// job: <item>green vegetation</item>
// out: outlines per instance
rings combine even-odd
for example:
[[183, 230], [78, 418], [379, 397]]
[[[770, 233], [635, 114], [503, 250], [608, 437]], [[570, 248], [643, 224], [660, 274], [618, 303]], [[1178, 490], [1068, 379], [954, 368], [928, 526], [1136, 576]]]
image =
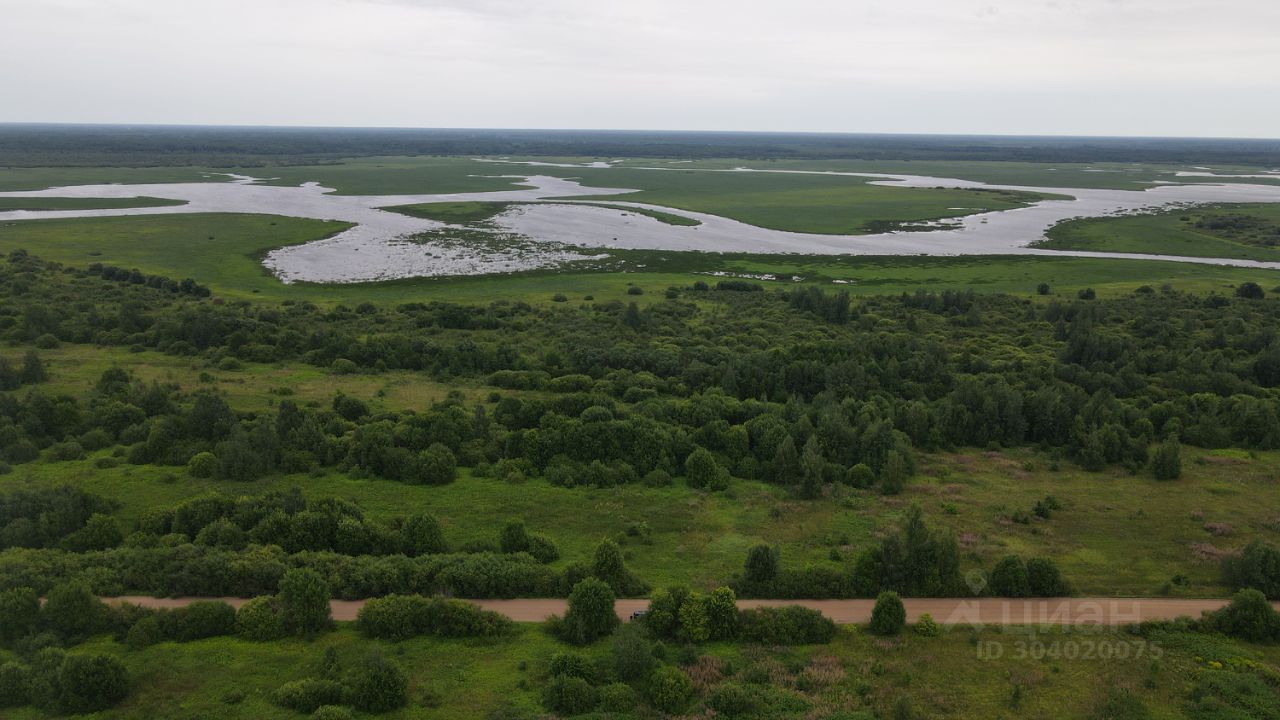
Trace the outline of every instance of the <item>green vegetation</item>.
[[[495, 202], [465, 201], [448, 203], [430, 203], [389, 207], [383, 209], [413, 216], [450, 223], [470, 223], [487, 221], [515, 205], [555, 204], [553, 203], [521, 202]], [[697, 220], [678, 215], [645, 208], [638, 208], [615, 204], [584, 202], [576, 202], [572, 204], [617, 210], [653, 218], [669, 225], [686, 226], [696, 226], [701, 223]]]
[[1266, 261], [1280, 261], [1280, 205], [1250, 204], [1246, 205], [1218, 205], [1120, 217], [1081, 219], [1058, 224], [1047, 233], [1049, 239], [1038, 246], [1048, 249], [1143, 253], [1200, 257], [1222, 257]]
[[172, 206], [185, 205], [186, 201], [149, 197], [123, 198], [75, 198], [53, 197], [0, 197], [0, 212], [16, 210], [82, 210]]
[[[280, 284], [260, 269], [261, 252], [337, 232], [342, 225], [265, 216], [201, 215], [14, 224], [0, 228], [0, 713], [20, 720], [94, 710], [97, 717], [426, 718], [521, 720], [558, 715], [860, 719], [874, 717], [1279, 717], [1280, 619], [1266, 599], [1280, 597], [1280, 348], [1273, 274], [1256, 270], [1067, 258], [825, 258], [630, 252], [561, 272], [337, 287]], [[991, 595], [1237, 596], [1218, 614], [1097, 634], [1020, 627], [1002, 633], [941, 625], [925, 617], [909, 632], [900, 596], [971, 595], [979, 569]], [[674, 173], [690, 205], [762, 204], [759, 217], [848, 223], [846, 197], [885, 190], [912, 199], [902, 216], [926, 213], [937, 196], [828, 177], [747, 187], [738, 173]], [[471, 160], [371, 160], [282, 170], [280, 183], [324, 170], [343, 191], [465, 184]], [[738, 597], [878, 597], [872, 628], [838, 627], [815, 611], [792, 607], [738, 610]], [[452, 597], [570, 597], [567, 615], [539, 627], [521, 625]], [[1237, 208], [1213, 208], [1192, 219], [1220, 241], [1262, 251], [1271, 226]], [[252, 597], [237, 611], [218, 601], [159, 611], [102, 605], [94, 596], [129, 592]], [[501, 207], [467, 203], [414, 209], [477, 223]], [[374, 597], [354, 624], [331, 622], [328, 599]], [[613, 598], [650, 595], [649, 614], [619, 625]]]
[[859, 234], [882, 231], [895, 224], [909, 224], [1023, 206], [1044, 198], [1036, 194], [985, 190], [897, 188], [870, 184], [871, 178], [815, 175], [719, 172], [634, 170], [623, 167], [607, 169], [549, 168], [547, 173], [575, 177], [588, 187], [630, 188], [641, 191], [612, 198], [708, 213], [771, 229], [828, 234]]
[[[268, 273], [258, 261], [271, 248], [318, 240], [346, 228], [340, 223], [262, 215], [216, 214], [171, 215], [29, 221], [0, 224], [0, 252], [24, 249], [41, 257], [79, 268], [97, 262], [178, 278], [195, 277], [222, 297], [307, 301], [326, 305], [440, 300], [465, 303], [487, 303], [496, 297], [546, 306], [558, 292], [575, 301], [589, 295], [597, 302], [629, 299], [626, 291], [640, 283], [655, 290], [707, 280], [706, 273], [771, 274], [779, 280], [761, 282], [769, 287], [793, 287], [792, 276], [829, 287], [839, 281], [839, 289], [855, 295], [895, 294], [924, 288], [934, 291], [972, 289], [984, 292], [1033, 293], [1037, 285], [1049, 279], [1056, 292], [1067, 297], [1088, 286], [1107, 296], [1167, 283], [1188, 291], [1229, 293], [1243, 282], [1255, 282], [1269, 289], [1277, 283], [1271, 271], [1194, 264], [1082, 258], [1054, 258], [1023, 256], [945, 257], [781, 257], [648, 251], [609, 251], [613, 260], [593, 263], [595, 268], [568, 267], [561, 270], [510, 275], [406, 280], [345, 285], [283, 284]], [[657, 292], [636, 299], [643, 305], [661, 298]]]

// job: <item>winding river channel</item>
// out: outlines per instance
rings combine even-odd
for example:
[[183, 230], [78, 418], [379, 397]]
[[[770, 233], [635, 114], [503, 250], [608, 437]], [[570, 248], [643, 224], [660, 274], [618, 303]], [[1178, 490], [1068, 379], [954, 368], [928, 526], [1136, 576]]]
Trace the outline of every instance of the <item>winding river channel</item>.
[[[861, 235], [806, 234], [761, 228], [718, 216], [614, 199], [610, 205], [661, 211], [698, 220], [697, 226], [674, 226], [638, 213], [586, 204], [574, 197], [629, 194], [634, 190], [586, 187], [573, 180], [535, 174], [506, 176], [519, 183], [510, 190], [471, 193], [367, 196], [340, 195], [315, 183], [291, 187], [265, 185], [253, 177], [230, 175], [223, 182], [68, 186], [35, 191], [0, 192], [0, 197], [119, 198], [153, 197], [185, 201], [185, 205], [116, 209], [0, 212], [0, 222], [61, 218], [194, 213], [257, 213], [348, 222], [354, 226], [329, 238], [272, 250], [263, 263], [284, 282], [357, 282], [412, 277], [497, 273], [557, 266], [567, 261], [597, 257], [601, 248], [777, 254], [846, 255], [926, 255], [943, 256], [1009, 254], [1054, 255], [1160, 260], [1280, 269], [1280, 262], [1142, 254], [1047, 250], [1035, 247], [1048, 229], [1063, 220], [1147, 211], [1200, 203], [1280, 203], [1280, 185], [1213, 182], [1213, 177], [1194, 177], [1195, 184], [1162, 184], [1140, 190], [1049, 188], [991, 184], [950, 178], [864, 173], [822, 173], [871, 178], [878, 185], [909, 188], [956, 188], [1013, 190], [1069, 196], [1014, 209], [976, 214], [945, 222], [941, 229]], [[513, 205], [480, 230], [412, 217], [380, 209], [399, 205], [456, 201], [526, 202], [555, 201]], [[808, 172], [736, 169], [709, 172]], [[493, 241], [475, 242], [476, 235], [492, 236]]]

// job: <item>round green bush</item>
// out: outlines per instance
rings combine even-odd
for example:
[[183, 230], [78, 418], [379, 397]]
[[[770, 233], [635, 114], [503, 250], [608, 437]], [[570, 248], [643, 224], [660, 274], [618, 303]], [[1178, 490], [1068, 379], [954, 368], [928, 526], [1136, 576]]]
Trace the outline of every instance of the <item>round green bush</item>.
[[192, 477], [201, 478], [211, 478], [216, 472], [218, 468], [218, 459], [213, 453], [205, 451], [196, 454], [189, 459], [187, 467]]
[[354, 671], [349, 684], [351, 693], [350, 700], [357, 709], [374, 713], [384, 712], [404, 706], [408, 699], [407, 690], [408, 682], [404, 673], [400, 668], [389, 662], [379, 653], [375, 653], [367, 658], [361, 666]]
[[638, 695], [632, 687], [624, 683], [612, 683], [599, 689], [599, 706], [602, 711], [614, 713], [630, 713], [635, 709], [638, 703]]
[[61, 690], [60, 705], [63, 710], [70, 713], [87, 713], [109, 708], [125, 698], [129, 690], [129, 676], [123, 664], [113, 656], [94, 654], [71, 654], [66, 656], [59, 671], [59, 683]]
[[275, 705], [302, 713], [311, 713], [324, 706], [339, 705], [346, 700], [346, 689], [338, 681], [314, 678], [307, 678], [283, 684], [272, 693], [271, 700]]
[[133, 624], [126, 635], [125, 644], [132, 650], [139, 650], [166, 640], [158, 616], [151, 615], [143, 618]]
[[722, 683], [712, 692], [707, 701], [707, 705], [713, 709], [719, 714], [730, 717], [734, 717], [750, 713], [754, 708], [754, 703], [751, 694], [743, 687], [734, 683]]
[[899, 635], [905, 625], [906, 615], [902, 600], [896, 592], [886, 591], [879, 594], [874, 607], [870, 623], [870, 631], [874, 634], [885, 636]]
[[240, 607], [236, 614], [235, 625], [236, 634], [249, 640], [267, 641], [279, 639], [285, 636], [286, 632], [276, 599], [271, 596], [260, 596], [250, 600]]
[[333, 361], [331, 365], [331, 371], [337, 375], [347, 375], [356, 373], [359, 367], [351, 360], [343, 358], [338, 358]]
[[556, 675], [551, 678], [543, 688], [542, 697], [543, 706], [555, 713], [566, 716], [582, 714], [590, 711], [595, 708], [599, 701], [598, 692], [586, 681], [579, 677], [564, 675]]

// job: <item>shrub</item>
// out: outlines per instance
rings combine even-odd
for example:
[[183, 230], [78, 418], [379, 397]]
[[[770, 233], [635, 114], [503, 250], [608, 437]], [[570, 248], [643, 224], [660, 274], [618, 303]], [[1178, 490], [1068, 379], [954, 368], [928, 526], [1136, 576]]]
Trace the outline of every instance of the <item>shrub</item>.
[[1046, 558], [1034, 558], [1027, 561], [1026, 567], [1030, 596], [1035, 597], [1058, 597], [1067, 595], [1070, 591], [1066, 581], [1062, 578], [1060, 570], [1053, 560]]
[[541, 699], [544, 707], [558, 714], [568, 716], [586, 713], [595, 708], [599, 701], [597, 691], [586, 681], [579, 677], [564, 675], [555, 675], [544, 686]]
[[388, 711], [404, 706], [407, 702], [407, 678], [401, 669], [388, 661], [379, 653], [375, 652], [367, 657], [363, 663], [354, 671], [350, 680], [351, 702], [357, 709], [375, 713]]
[[69, 643], [76, 643], [101, 630], [107, 609], [89, 589], [87, 585], [76, 583], [65, 583], [52, 587], [40, 615], [42, 624], [48, 629], [56, 633]]
[[0, 708], [15, 707], [26, 705], [30, 698], [29, 692], [30, 672], [26, 667], [16, 662], [7, 662], [0, 665]]
[[286, 631], [276, 598], [272, 596], [260, 596], [250, 600], [240, 607], [236, 614], [235, 627], [236, 634], [249, 640], [267, 641], [279, 639], [286, 635]]
[[612, 713], [629, 713], [633, 711], [638, 703], [638, 695], [632, 687], [624, 683], [612, 683], [599, 689], [599, 706], [602, 711]]
[[332, 373], [336, 375], [349, 375], [358, 372], [358, 366], [351, 360], [344, 358], [337, 358], [331, 364], [330, 368]]
[[345, 707], [337, 705], [327, 705], [317, 708], [311, 715], [312, 720], [354, 720], [354, 715], [351, 710]]
[[432, 443], [429, 447], [418, 455], [410, 481], [418, 484], [441, 485], [451, 483], [456, 479], [457, 471], [457, 459], [451, 450], [446, 446], [440, 443]]
[[714, 689], [707, 700], [707, 705], [715, 710], [718, 714], [733, 717], [750, 713], [754, 710], [754, 704], [752, 696], [746, 689], [739, 685], [732, 683], [723, 683]]
[[162, 642], [167, 639], [161, 625], [159, 617], [155, 615], [150, 615], [140, 619], [131, 626], [125, 636], [125, 645], [134, 651]]
[[745, 639], [770, 645], [811, 644], [828, 644], [835, 636], [836, 624], [817, 610], [798, 606], [775, 607], [764, 607], [740, 611], [740, 636]]
[[643, 623], [630, 623], [621, 627], [615, 635], [611, 649], [611, 656], [613, 669], [618, 678], [626, 682], [643, 681], [658, 663], [653, 653], [653, 643], [649, 640]]
[[39, 596], [32, 588], [21, 587], [0, 592], [0, 643], [9, 643], [34, 631], [38, 623], [40, 610]]
[[332, 680], [311, 678], [285, 683], [272, 693], [271, 702], [281, 707], [303, 713], [310, 714], [323, 706], [340, 705], [346, 701], [346, 690], [342, 684]]
[[1280, 615], [1270, 604], [1263, 593], [1254, 589], [1245, 589], [1236, 593], [1227, 606], [1207, 616], [1212, 628], [1229, 636], [1256, 642], [1273, 642], [1280, 641]]
[[1255, 540], [1245, 547], [1239, 555], [1229, 555], [1223, 559], [1222, 569], [1223, 579], [1226, 584], [1236, 589], [1252, 587], [1262, 592], [1270, 599], [1280, 599], [1280, 550], [1259, 540]]
[[416, 596], [390, 595], [369, 600], [360, 610], [357, 619], [357, 629], [371, 637], [398, 640], [425, 634], [447, 637], [492, 637], [507, 633], [512, 626], [511, 621], [498, 613], [483, 610], [473, 604], [464, 601]]
[[925, 613], [920, 616], [915, 626], [915, 633], [924, 637], [935, 637], [941, 635], [941, 628], [929, 613]]
[[448, 551], [448, 546], [444, 538], [442, 529], [439, 522], [433, 515], [417, 514], [406, 519], [401, 531], [405, 554], [411, 557], [429, 554], [443, 553]]
[[58, 647], [46, 647], [36, 652], [32, 660], [29, 673], [28, 693], [31, 704], [50, 713], [61, 712], [61, 676], [60, 672], [67, 655], [65, 651]]
[[637, 286], [632, 286], [627, 289], [626, 293], [629, 295], [638, 296], [643, 294], [643, 289]]
[[330, 628], [330, 604], [331, 594], [327, 583], [316, 571], [308, 569], [293, 569], [286, 572], [280, 580], [278, 598], [281, 618], [286, 632], [299, 635], [311, 634]]
[[612, 632], [619, 623], [614, 607], [615, 595], [610, 586], [603, 581], [593, 577], [589, 577], [575, 584], [568, 598], [568, 607], [563, 620], [564, 639], [575, 644], [586, 644]]
[[218, 470], [219, 464], [217, 457], [211, 452], [204, 451], [197, 453], [190, 458], [187, 465], [188, 472], [192, 477], [201, 478], [212, 478]]
[[901, 599], [897, 593], [890, 591], [879, 593], [873, 609], [869, 630], [874, 634], [885, 636], [898, 635], [904, 627], [906, 618], [905, 608]]
[[590, 661], [582, 655], [574, 652], [560, 652], [553, 656], [550, 664], [549, 675], [554, 676], [561, 675], [580, 678], [589, 682], [594, 679], [595, 673]]
[[1015, 555], [1010, 555], [1001, 559], [993, 568], [990, 579], [990, 590], [993, 595], [1003, 597], [1022, 598], [1030, 595], [1030, 588], [1028, 570], [1022, 559]]
[[1156, 480], [1164, 481], [1178, 479], [1181, 473], [1180, 444], [1176, 435], [1171, 435], [1158, 446], [1152, 455], [1150, 463], [1151, 472]]
[[168, 638], [180, 642], [187, 642], [206, 638], [230, 635], [235, 632], [236, 622], [236, 611], [224, 601], [197, 601], [183, 608], [174, 610], [160, 616], [160, 624]]
[[674, 714], [684, 709], [688, 703], [693, 692], [692, 681], [686, 673], [678, 668], [670, 666], [664, 666], [654, 672], [648, 684], [648, 696], [651, 706], [663, 712]]
[[67, 536], [62, 542], [62, 547], [73, 552], [85, 552], [109, 549], [117, 546], [123, 541], [123, 535], [113, 517], [99, 513], [95, 513], [89, 517], [84, 526]]
[[119, 660], [112, 656], [95, 654], [70, 654], [64, 659], [58, 674], [61, 692], [59, 706], [67, 713], [88, 713], [111, 707], [127, 696], [129, 689], [129, 679], [127, 671]]

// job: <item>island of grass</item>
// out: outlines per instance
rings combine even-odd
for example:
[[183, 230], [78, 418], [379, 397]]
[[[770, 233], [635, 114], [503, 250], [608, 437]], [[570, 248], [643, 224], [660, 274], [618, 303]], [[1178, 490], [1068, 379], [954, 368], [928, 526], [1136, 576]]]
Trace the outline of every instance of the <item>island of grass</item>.
[[458, 224], [489, 221], [513, 206], [539, 204], [572, 204], [611, 209], [652, 218], [669, 225], [680, 226], [696, 226], [701, 224], [698, 220], [671, 213], [649, 209], [616, 204], [588, 202], [558, 203], [462, 201], [462, 202], [430, 203], [388, 207], [383, 209], [411, 216], [449, 223]]
[[27, 211], [98, 210], [103, 209], [123, 209], [147, 207], [158, 207], [186, 205], [187, 201], [143, 196], [131, 198], [81, 198], [59, 197], [0, 197], [0, 212], [20, 210]]
[[637, 189], [633, 194], [595, 198], [615, 202], [622, 200], [711, 214], [770, 229], [819, 234], [871, 234], [898, 226], [962, 217], [974, 214], [1022, 207], [1048, 199], [1063, 199], [1063, 196], [989, 189], [909, 188], [875, 184], [876, 178], [833, 175], [684, 170], [661, 171], [625, 168], [548, 168], [546, 173], [576, 179], [588, 187]]
[[1044, 249], [1139, 253], [1201, 257], [1217, 257], [1266, 261], [1280, 261], [1280, 204], [1219, 204], [1137, 215], [1073, 220], [1058, 224], [1047, 233], [1048, 240], [1037, 245]]

